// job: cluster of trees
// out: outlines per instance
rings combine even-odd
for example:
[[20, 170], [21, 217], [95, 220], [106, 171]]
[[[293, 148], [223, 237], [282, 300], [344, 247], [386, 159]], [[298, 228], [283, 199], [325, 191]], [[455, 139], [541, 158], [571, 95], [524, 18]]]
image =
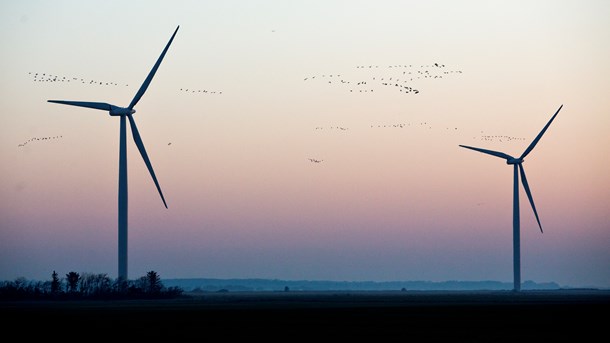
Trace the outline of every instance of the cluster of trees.
[[18, 278], [13, 281], [5, 281], [0, 284], [0, 300], [23, 300], [46, 299], [50, 300], [73, 299], [149, 299], [172, 298], [182, 296], [183, 290], [179, 287], [165, 287], [156, 271], [149, 271], [146, 275], [134, 280], [125, 280], [121, 278], [112, 279], [106, 274], [101, 274], [69, 272], [62, 279], [54, 270], [49, 281], [29, 281], [24, 278]]

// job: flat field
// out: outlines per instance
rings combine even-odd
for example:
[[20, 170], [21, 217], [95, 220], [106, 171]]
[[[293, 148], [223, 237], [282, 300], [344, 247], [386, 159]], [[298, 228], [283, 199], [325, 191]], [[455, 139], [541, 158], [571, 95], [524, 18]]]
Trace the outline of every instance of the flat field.
[[439, 341], [497, 342], [510, 340], [551, 342], [582, 342], [595, 341], [608, 336], [608, 325], [605, 316], [610, 310], [610, 291], [594, 290], [561, 290], [557, 291], [524, 291], [517, 293], [510, 291], [398, 291], [394, 292], [378, 291], [354, 292], [328, 291], [186, 293], [184, 297], [166, 300], [72, 301], [24, 301], [0, 302], [4, 335], [32, 339], [67, 338], [71, 332], [86, 340], [131, 341], [216, 341], [240, 338], [259, 338], [276, 341], [306, 341], [326, 339], [373, 339], [377, 342], [396, 339], [418, 342]]

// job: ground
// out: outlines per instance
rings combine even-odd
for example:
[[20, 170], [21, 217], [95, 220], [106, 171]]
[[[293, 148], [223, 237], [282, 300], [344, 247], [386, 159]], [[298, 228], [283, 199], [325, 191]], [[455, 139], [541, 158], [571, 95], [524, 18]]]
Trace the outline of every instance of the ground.
[[411, 340], [416, 342], [433, 341], [471, 341], [493, 342], [513, 340], [526, 341], [589, 341], [597, 337], [607, 337], [607, 331], [601, 319], [610, 308], [610, 291], [588, 290], [568, 290], [564, 291], [530, 291], [517, 293], [510, 291], [464, 292], [400, 291], [392, 292], [253, 292], [187, 293], [184, 298], [165, 300], [78, 301], [24, 301], [0, 303], [5, 331], [13, 337], [41, 338], [64, 337], [71, 331], [82, 333], [85, 337], [130, 341], [148, 340], [175, 341], [195, 341], [243, 338], [290, 341], [321, 339], [371, 338], [380, 341], [392, 339]]

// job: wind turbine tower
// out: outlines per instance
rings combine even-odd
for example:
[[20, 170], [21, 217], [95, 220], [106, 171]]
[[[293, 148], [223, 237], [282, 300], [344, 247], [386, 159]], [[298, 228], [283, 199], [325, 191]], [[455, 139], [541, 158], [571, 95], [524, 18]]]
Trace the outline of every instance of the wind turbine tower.
[[126, 123], [128, 119], [133, 139], [147, 167], [165, 207], [167, 208], [166, 202], [156, 177], [151, 163], [136, 125], [133, 115], [136, 111], [134, 108], [146, 91], [170, 46], [180, 26], [178, 26], [153, 67], [130, 103], [127, 107], [120, 107], [108, 103], [98, 102], [73, 101], [59, 100], [48, 100], [48, 102], [89, 108], [100, 110], [108, 111], [110, 116], [118, 116], [120, 120], [119, 168], [118, 197], [118, 277], [124, 281], [128, 281], [128, 202], [127, 169], [126, 128]]
[[520, 225], [519, 202], [519, 175], [534, 213], [541, 232], [543, 232], [539, 217], [535, 207], [532, 195], [528, 184], [523, 166], [524, 158], [532, 151], [561, 109], [563, 105], [562, 104], [553, 116], [519, 158], [515, 158], [505, 153], [468, 146], [462, 145], [458, 146], [498, 157], [506, 160], [507, 165], [513, 165], [514, 172], [513, 191], [513, 261], [514, 283], [514, 291], [520, 291], [521, 285], [520, 262]]

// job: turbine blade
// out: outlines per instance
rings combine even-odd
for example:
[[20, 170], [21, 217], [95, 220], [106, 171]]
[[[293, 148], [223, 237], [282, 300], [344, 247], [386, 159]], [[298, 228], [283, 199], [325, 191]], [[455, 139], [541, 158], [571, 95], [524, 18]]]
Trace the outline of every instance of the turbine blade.
[[129, 120], [133, 138], [136, 145], [150, 173], [163, 202], [167, 209], [167, 205], [160, 187], [156, 177], [151, 163], [146, 152], [145, 148], [136, 125], [135, 121], [131, 115], [128, 115]]
[[530, 190], [522, 164], [518, 164], [520, 172], [522, 183], [524, 187], [526, 193], [533, 210], [538, 224], [541, 232], [542, 233], [543, 231], [539, 218], [537, 211], [535, 207], [532, 195]]
[[536, 137], [524, 152], [521, 156], [520, 159], [524, 159], [533, 149], [541, 138], [561, 109], [563, 105], [562, 104], [559, 108], [549, 121], [542, 130]]
[[48, 100], [48, 102], [53, 103], [83, 107], [101, 110], [110, 111], [112, 105], [107, 103], [97, 102], [90, 102], [76, 101], [54, 100]]
[[147, 89], [155, 74], [171, 44], [180, 26], [178, 26], [172, 36], [155, 64], [142, 85], [131, 102], [128, 108], [131, 109], [136, 105]]
[[474, 147], [462, 145], [458, 145], [461, 147], [473, 150], [487, 154], [502, 158], [507, 160], [512, 159], [513, 159], [513, 157], [507, 154], [500, 152], [489, 150]]

